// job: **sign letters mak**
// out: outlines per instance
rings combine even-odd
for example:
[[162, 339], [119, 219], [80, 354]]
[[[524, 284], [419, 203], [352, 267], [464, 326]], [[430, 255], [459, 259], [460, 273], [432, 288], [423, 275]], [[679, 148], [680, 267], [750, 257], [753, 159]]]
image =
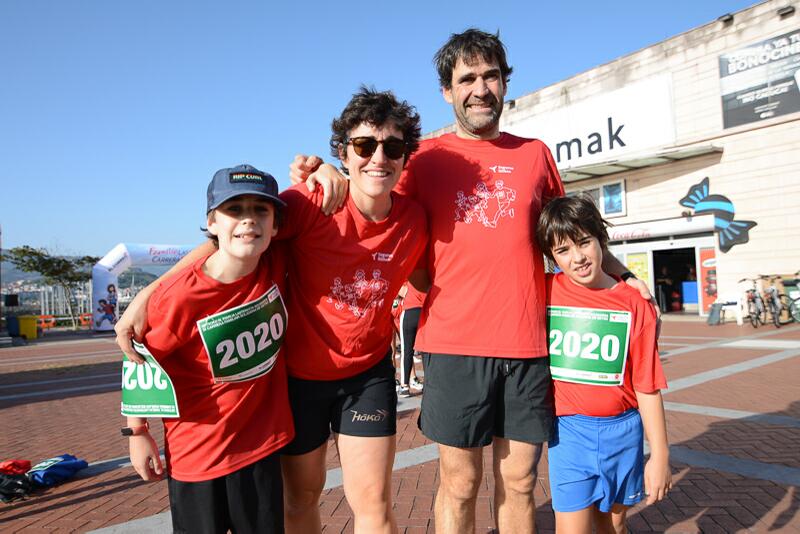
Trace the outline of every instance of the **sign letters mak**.
[[602, 386], [618, 386], [623, 384], [629, 344], [631, 321], [631, 312], [572, 307], [547, 306], [547, 319], [551, 373], [554, 380]]
[[[625, 85], [617, 89], [581, 99], [580, 91], [564, 90], [557, 107], [548, 111], [537, 110], [537, 105], [525, 106], [521, 98], [513, 112], [504, 112], [501, 126], [503, 130], [525, 137], [540, 139], [546, 143], [556, 159], [557, 167], [561, 170], [602, 163], [630, 156], [661, 150], [674, 144], [675, 138], [675, 126], [672, 97], [672, 83], [670, 75], [663, 74]], [[552, 103], [550, 99], [542, 105]]]
[[614, 117], [607, 117], [607, 137], [605, 137], [605, 144], [602, 133], [595, 131], [588, 134], [584, 139], [577, 137], [570, 140], [561, 141], [556, 143], [555, 155], [557, 163], [569, 163], [573, 158], [573, 154], [576, 159], [582, 157], [584, 153], [591, 155], [598, 154], [605, 150], [609, 151], [626, 146], [626, 144], [620, 136], [625, 124], [614, 125]]

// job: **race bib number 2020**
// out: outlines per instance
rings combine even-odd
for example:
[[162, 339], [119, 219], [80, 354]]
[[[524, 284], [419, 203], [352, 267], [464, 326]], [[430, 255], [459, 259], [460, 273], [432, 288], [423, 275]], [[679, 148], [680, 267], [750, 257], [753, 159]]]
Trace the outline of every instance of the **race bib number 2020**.
[[175, 389], [171, 379], [145, 346], [134, 341], [133, 348], [146, 362], [138, 365], [132, 361], [123, 361], [122, 368], [122, 392], [121, 411], [122, 415], [136, 417], [151, 417], [174, 418], [179, 417], [179, 409]]
[[286, 332], [287, 314], [279, 288], [274, 284], [266, 293], [254, 301], [220, 312], [197, 321], [198, 329], [208, 355], [211, 369], [215, 382], [228, 382], [250, 380], [268, 373], [275, 363]]
[[571, 307], [549, 306], [547, 310], [547, 318], [549, 341], [549, 353], [552, 379], [557, 380], [594, 385], [617, 386], [623, 384], [630, 336], [631, 316], [630, 312]]

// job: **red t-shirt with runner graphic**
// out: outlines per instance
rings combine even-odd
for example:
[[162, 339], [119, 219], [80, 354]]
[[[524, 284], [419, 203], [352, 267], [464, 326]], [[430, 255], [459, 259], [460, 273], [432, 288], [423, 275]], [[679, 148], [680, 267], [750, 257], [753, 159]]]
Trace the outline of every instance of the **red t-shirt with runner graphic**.
[[231, 283], [222, 283], [206, 275], [201, 269], [207, 256], [163, 281], [148, 302], [148, 326], [143, 342], [173, 381], [181, 418], [164, 418], [165, 450], [169, 472], [173, 478], [186, 482], [204, 481], [224, 476], [266, 457], [289, 443], [294, 438], [294, 427], [288, 397], [284, 346], [270, 372], [250, 381], [215, 383], [210, 368], [209, 360], [196, 324], [200, 319], [254, 300], [262, 296], [276, 283], [285, 297], [284, 285], [286, 266], [285, 254], [280, 244], [273, 243], [252, 273]]
[[423, 141], [419, 150], [411, 159], [397, 189], [415, 198], [423, 207], [428, 217], [430, 236], [427, 263], [432, 285], [423, 309], [415, 347], [424, 352], [515, 358], [546, 357], [543, 257], [535, 239], [535, 225], [543, 206], [551, 199], [565, 194], [551, 151], [540, 141], [502, 133], [498, 138], [490, 141], [460, 139], [454, 133]]
[[599, 417], [615, 416], [631, 408], [639, 408], [635, 392], [650, 393], [666, 388], [667, 384], [658, 353], [656, 333], [656, 313], [652, 305], [641, 297], [639, 292], [620, 280], [610, 289], [589, 289], [574, 283], [563, 272], [556, 275], [547, 275], [548, 305], [626, 311], [631, 312], [631, 320], [629, 348], [625, 366], [623, 384], [619, 386], [603, 386], [583, 384], [554, 380], [555, 406], [557, 416], [580, 414]]
[[344, 206], [329, 217], [321, 212], [322, 196], [321, 187], [311, 194], [303, 183], [281, 192], [280, 198], [287, 203], [286, 218], [276, 238], [290, 240], [287, 311], [289, 318], [285, 343], [290, 376], [311, 380], [335, 380], [354, 376], [377, 364], [389, 351], [392, 335], [392, 301], [415, 267], [427, 241], [427, 225], [424, 212], [417, 202], [392, 192], [392, 208], [386, 219], [376, 222], [365, 219], [349, 196]]

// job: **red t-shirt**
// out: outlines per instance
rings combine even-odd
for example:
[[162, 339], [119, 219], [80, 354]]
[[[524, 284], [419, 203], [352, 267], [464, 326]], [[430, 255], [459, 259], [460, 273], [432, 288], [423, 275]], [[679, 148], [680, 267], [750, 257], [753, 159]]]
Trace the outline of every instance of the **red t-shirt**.
[[574, 283], [563, 273], [547, 276], [548, 305], [627, 311], [632, 313], [629, 347], [622, 386], [601, 386], [571, 383], [554, 379], [556, 416], [580, 414], [589, 416], [604, 417], [618, 415], [629, 409], [638, 407], [635, 391], [650, 393], [667, 387], [658, 352], [656, 333], [656, 313], [651, 304], [643, 299], [637, 290], [620, 281], [610, 289], [589, 289]]
[[277, 238], [290, 240], [290, 260], [288, 280], [288, 314], [290, 318], [285, 341], [289, 374], [294, 377], [311, 380], [336, 380], [356, 375], [377, 364], [389, 351], [392, 335], [392, 301], [415, 267], [427, 241], [427, 225], [424, 213], [418, 204], [406, 197], [392, 193], [392, 208], [386, 219], [376, 222], [367, 220], [359, 211], [349, 196], [344, 207], [329, 217], [321, 212], [322, 197], [321, 188], [310, 194], [305, 185], [301, 184], [285, 190], [279, 197], [287, 203], [286, 218]]
[[409, 309], [420, 308], [424, 305], [427, 293], [418, 291], [414, 286], [407, 282], [406, 286], [407, 288], [405, 296], [403, 299], [403, 308], [407, 310]]
[[432, 285], [421, 316], [415, 348], [426, 352], [515, 358], [546, 357], [543, 257], [536, 242], [535, 227], [542, 207], [551, 199], [565, 194], [551, 151], [540, 141], [522, 138], [503, 132], [499, 138], [489, 141], [460, 139], [454, 133], [423, 141], [419, 150], [410, 160], [398, 190], [412, 196], [422, 205], [428, 217], [430, 236], [427, 263]]
[[283, 293], [285, 273], [285, 256], [279, 245], [273, 244], [252, 273], [229, 284], [219, 282], [203, 273], [204, 258], [162, 282], [148, 303], [148, 318], [149, 328], [144, 337], [145, 344], [173, 381], [181, 418], [164, 418], [167, 463], [172, 477], [183, 482], [205, 481], [226, 475], [266, 457], [290, 442], [295, 435], [288, 397], [285, 358], [280, 355], [269, 373], [253, 380], [238, 382], [214, 383], [207, 355], [197, 328], [196, 321], [213, 314], [251, 301], [264, 295], [276, 282]]

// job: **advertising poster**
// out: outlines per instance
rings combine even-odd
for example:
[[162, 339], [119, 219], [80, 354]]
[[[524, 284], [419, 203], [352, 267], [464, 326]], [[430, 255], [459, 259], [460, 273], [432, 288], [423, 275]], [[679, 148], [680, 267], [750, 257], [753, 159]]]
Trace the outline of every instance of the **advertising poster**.
[[724, 128], [729, 128], [753, 122], [800, 111], [800, 28], [791, 32], [780, 35], [719, 56], [720, 80]]
[[715, 251], [713, 247], [699, 248], [699, 261], [700, 265], [699, 274], [700, 286], [698, 290], [701, 308], [703, 314], [708, 314], [712, 304], [717, 298], [717, 277]]
[[631, 253], [627, 254], [625, 264], [630, 271], [635, 274], [637, 278], [644, 281], [650, 285], [650, 281], [648, 263], [648, 255], [645, 251], [640, 253]]

